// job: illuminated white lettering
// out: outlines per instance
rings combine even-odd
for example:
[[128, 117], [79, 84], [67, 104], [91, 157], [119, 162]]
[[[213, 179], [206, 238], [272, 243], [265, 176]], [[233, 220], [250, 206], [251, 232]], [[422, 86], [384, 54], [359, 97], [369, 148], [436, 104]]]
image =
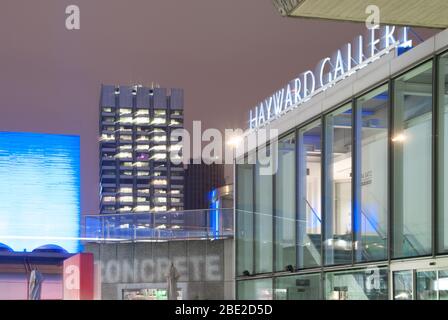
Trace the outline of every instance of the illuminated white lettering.
[[339, 49], [336, 54], [336, 59], [334, 71], [334, 79], [337, 79], [338, 77], [343, 75], [345, 71], [344, 70], [344, 65], [341, 52]]
[[[304, 98], [307, 97], [309, 97], [314, 92], [315, 88], [315, 78], [314, 73], [310, 71], [306, 71], [303, 75], [304, 85], [304, 95], [303, 93]], [[309, 81], [311, 80], [311, 86], [309, 82]]]
[[291, 89], [290, 85], [288, 83], [286, 90], [285, 108], [285, 110], [292, 106], [293, 105]]
[[300, 78], [296, 78], [294, 81], [295, 87], [294, 91], [295, 91], [294, 99], [294, 103], [297, 104], [302, 100], [300, 93], [301, 91], [301, 82]]
[[276, 116], [280, 114], [282, 110], [284, 95], [284, 89], [282, 89], [275, 93], [274, 108], [275, 114]]

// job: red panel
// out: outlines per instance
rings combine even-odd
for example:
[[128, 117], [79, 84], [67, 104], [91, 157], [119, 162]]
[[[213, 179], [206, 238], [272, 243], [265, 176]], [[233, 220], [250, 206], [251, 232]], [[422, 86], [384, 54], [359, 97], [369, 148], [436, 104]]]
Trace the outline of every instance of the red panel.
[[94, 300], [94, 259], [92, 253], [80, 253], [64, 261], [63, 268], [64, 300]]

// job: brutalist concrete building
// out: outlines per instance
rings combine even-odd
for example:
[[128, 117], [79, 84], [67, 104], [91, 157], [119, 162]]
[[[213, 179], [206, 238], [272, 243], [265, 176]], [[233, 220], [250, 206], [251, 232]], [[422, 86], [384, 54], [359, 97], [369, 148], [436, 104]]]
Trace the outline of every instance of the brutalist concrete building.
[[99, 126], [100, 140], [100, 214], [177, 211], [183, 210], [183, 201], [184, 169], [182, 165], [174, 165], [170, 160], [170, 152], [177, 142], [170, 140], [172, 130], [183, 128], [183, 89], [149, 88], [137, 85], [131, 86], [102, 85], [101, 89]]

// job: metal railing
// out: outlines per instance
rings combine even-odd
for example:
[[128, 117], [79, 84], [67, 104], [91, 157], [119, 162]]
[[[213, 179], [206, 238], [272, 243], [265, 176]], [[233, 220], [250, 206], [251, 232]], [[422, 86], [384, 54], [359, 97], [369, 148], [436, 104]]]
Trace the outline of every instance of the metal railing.
[[214, 239], [232, 238], [234, 234], [233, 225], [234, 213], [234, 209], [209, 209], [205, 210], [195, 210], [140, 213], [114, 214], [90, 215], [84, 216], [83, 239], [86, 242], [151, 242], [177, 240]]

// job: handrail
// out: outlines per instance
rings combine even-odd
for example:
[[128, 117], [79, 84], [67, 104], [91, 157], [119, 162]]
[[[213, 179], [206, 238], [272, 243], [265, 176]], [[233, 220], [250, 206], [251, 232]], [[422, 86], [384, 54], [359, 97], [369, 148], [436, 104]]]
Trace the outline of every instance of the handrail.
[[322, 222], [320, 217], [318, 216], [316, 212], [307, 199], [305, 199], [306, 203], [309, 207], [313, 213], [320, 223]]
[[373, 223], [371, 219], [366, 212], [361, 209], [361, 213], [375, 230], [377, 233], [381, 238], [383, 240], [387, 239], [387, 238], [375, 223], [373, 220]]
[[[230, 238], [234, 236], [233, 224], [234, 214], [233, 208], [215, 209], [184, 210], [184, 211], [155, 212], [120, 214], [106, 215], [88, 215], [84, 216], [83, 234], [86, 241], [134, 241], [147, 240], [194, 239], [203, 239], [208, 238], [213, 239], [226, 238]], [[211, 220], [210, 214], [213, 214], [214, 220]]]
[[[387, 239], [387, 238], [383, 233], [376, 225], [365, 211], [361, 210], [362, 215], [363, 215], [370, 224], [381, 238], [383, 240]], [[411, 240], [409, 238], [410, 235], [408, 235], [403, 233], [403, 238], [417, 254], [419, 251], [415, 246]], [[408, 231], [406, 226], [404, 226], [405, 230]]]

